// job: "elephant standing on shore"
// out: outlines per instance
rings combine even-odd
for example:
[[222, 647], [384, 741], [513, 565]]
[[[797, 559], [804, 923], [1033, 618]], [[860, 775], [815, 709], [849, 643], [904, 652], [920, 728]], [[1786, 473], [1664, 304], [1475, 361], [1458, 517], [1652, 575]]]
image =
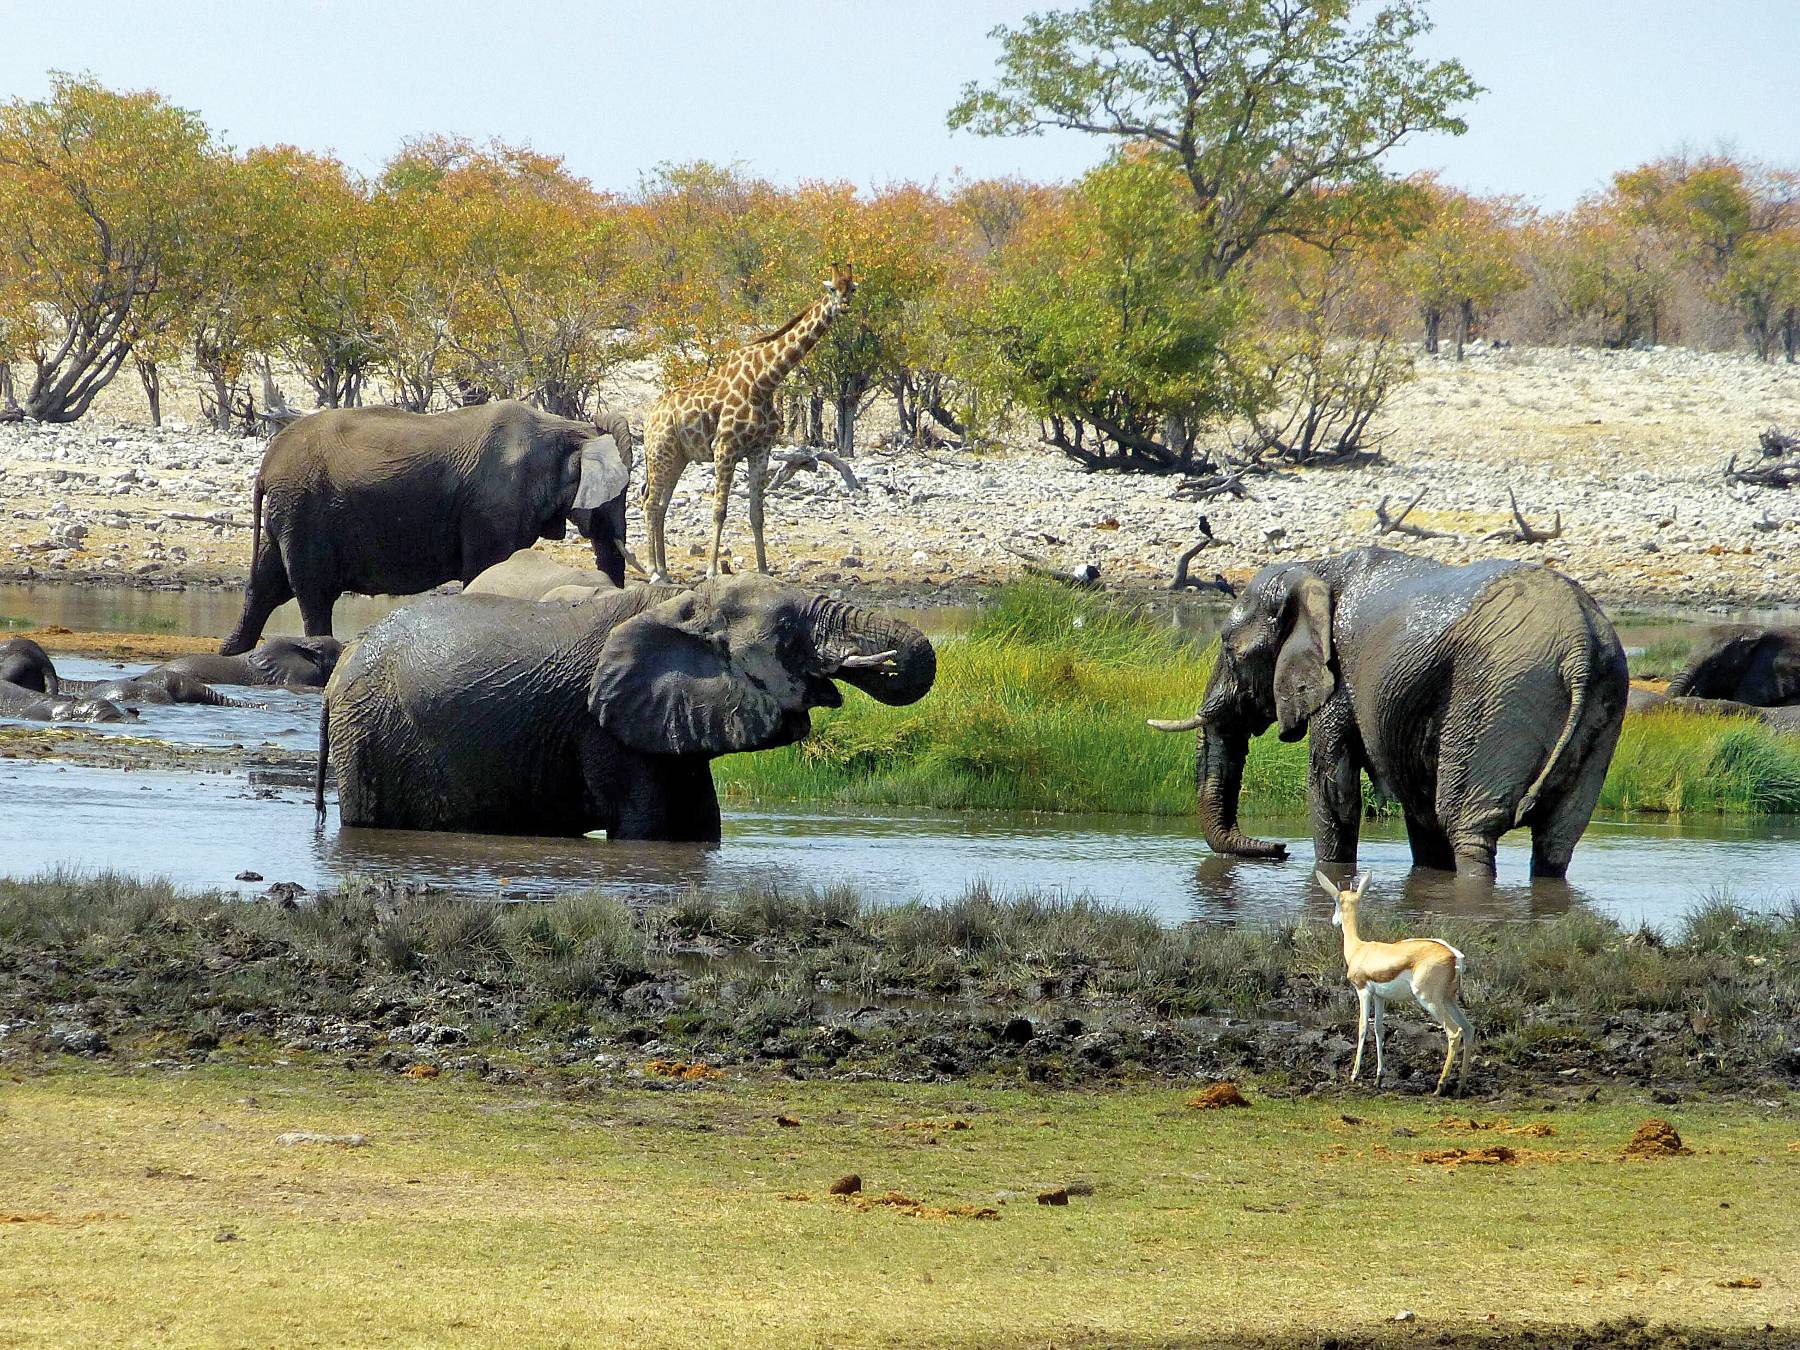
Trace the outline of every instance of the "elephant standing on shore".
[[32, 639], [14, 638], [0, 644], [0, 681], [25, 690], [51, 695], [129, 704], [199, 704], [230, 707], [251, 706], [217, 692], [195, 676], [162, 665], [135, 676], [121, 676], [98, 681], [62, 678], [45, 650]]
[[1800, 704], [1800, 628], [1736, 626], [1714, 630], [1697, 646], [1686, 667], [1669, 682], [1668, 696], [1726, 700], [1768, 708]]
[[1628, 685], [1624, 653], [1610, 622], [1581, 586], [1541, 566], [1496, 560], [1459, 567], [1370, 546], [1314, 562], [1265, 567], [1236, 602], [1221, 635], [1217, 660], [1197, 716], [1179, 723], [1152, 722], [1161, 730], [1197, 730], [1197, 807], [1209, 845], [1217, 852], [1253, 857], [1284, 857], [1284, 846], [1247, 837], [1237, 827], [1237, 804], [1249, 739], [1277, 722], [1283, 741], [1309, 736], [1309, 797], [1316, 857], [1321, 862], [1354, 865], [1362, 810], [1362, 772], [1402, 809], [1415, 865], [1492, 876], [1499, 835], [1522, 824], [1533, 832], [1532, 875], [1561, 878], [1595, 806], [1622, 724]]
[[341, 820], [347, 826], [574, 836], [604, 829], [612, 838], [717, 841], [722, 825], [709, 763], [720, 755], [788, 745], [810, 734], [809, 709], [841, 705], [840, 680], [889, 705], [909, 704], [924, 696], [935, 680], [936, 653], [912, 626], [756, 575], [717, 578], [689, 590], [663, 586], [636, 588], [566, 609], [488, 594], [432, 597], [407, 606], [368, 630], [342, 661], [325, 692], [317, 799], [322, 816], [326, 765], [335, 765]]
[[329, 637], [335, 600], [343, 593], [410, 595], [459, 579], [466, 585], [486, 569], [539, 538], [562, 539], [571, 517], [590, 535], [597, 568], [623, 585], [624, 500], [632, 459], [631, 429], [623, 415], [606, 414], [596, 423], [560, 418], [510, 399], [431, 415], [390, 408], [340, 409], [313, 413], [286, 427], [269, 444], [254, 489], [252, 568], [240, 621], [220, 647], [221, 655], [239, 655], [254, 646], [272, 610], [290, 598], [297, 599], [308, 637]]

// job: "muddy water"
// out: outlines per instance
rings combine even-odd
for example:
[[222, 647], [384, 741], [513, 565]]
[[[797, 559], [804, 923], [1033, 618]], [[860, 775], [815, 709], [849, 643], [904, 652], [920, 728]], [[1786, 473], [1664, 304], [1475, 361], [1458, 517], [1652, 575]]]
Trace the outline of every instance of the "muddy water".
[[[1281, 865], [1211, 857], [1190, 821], [908, 810], [858, 814], [812, 810], [727, 810], [722, 844], [715, 847], [340, 829], [332, 811], [323, 830], [315, 829], [310, 790], [298, 774], [235, 776], [115, 771], [0, 759], [0, 873], [21, 877], [59, 866], [161, 875], [185, 886], [261, 891], [270, 881], [295, 881], [313, 890], [354, 874], [517, 898], [544, 897], [594, 886], [629, 900], [666, 898], [696, 887], [853, 885], [876, 901], [953, 898], [978, 880], [1002, 891], [1036, 890], [1151, 911], [1166, 921], [1259, 919], [1320, 910], [1302, 821], [1274, 822], [1273, 834], [1290, 841], [1293, 860]], [[1597, 821], [1577, 854], [1568, 884], [1528, 883], [1526, 836], [1502, 845], [1497, 887], [1409, 870], [1404, 842], [1390, 825], [1370, 823], [1361, 860], [1378, 878], [1377, 890], [1399, 908], [1518, 920], [1547, 917], [1584, 903], [1629, 921], [1666, 925], [1711, 891], [1762, 907], [1800, 899], [1800, 822], [1705, 825]], [[263, 880], [236, 881], [247, 870]]]

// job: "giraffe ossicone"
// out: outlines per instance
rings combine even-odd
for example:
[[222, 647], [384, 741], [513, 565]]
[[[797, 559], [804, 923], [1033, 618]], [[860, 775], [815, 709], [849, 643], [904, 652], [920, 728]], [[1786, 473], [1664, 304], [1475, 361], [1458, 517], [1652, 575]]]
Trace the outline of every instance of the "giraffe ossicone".
[[768, 573], [764, 535], [763, 499], [768, 479], [769, 454], [779, 426], [774, 397], [781, 382], [823, 337], [834, 320], [847, 306], [856, 288], [849, 265], [838, 262], [823, 285], [825, 295], [779, 328], [728, 354], [715, 369], [659, 397], [646, 415], [644, 509], [651, 580], [669, 581], [664, 530], [667, 508], [686, 465], [711, 460], [715, 467], [713, 533], [707, 576], [719, 576], [722, 533], [736, 464], [747, 464], [750, 522], [758, 573]]

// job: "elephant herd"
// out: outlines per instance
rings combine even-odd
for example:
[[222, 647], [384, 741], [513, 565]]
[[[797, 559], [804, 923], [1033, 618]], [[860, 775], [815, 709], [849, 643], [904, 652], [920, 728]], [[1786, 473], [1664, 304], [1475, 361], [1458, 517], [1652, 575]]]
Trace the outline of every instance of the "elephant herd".
[[[915, 626], [759, 575], [717, 576], [693, 586], [625, 586], [625, 512], [633, 449], [630, 423], [616, 414], [579, 422], [506, 401], [429, 416], [382, 408], [316, 412], [273, 440], [255, 482], [253, 563], [241, 619], [215, 656], [185, 656], [132, 677], [85, 683], [60, 678], [49, 656], [25, 638], [0, 645], [0, 718], [124, 720], [138, 703], [237, 703], [210, 685], [323, 688], [316, 802], [333, 771], [344, 826], [548, 835], [604, 831], [612, 838], [717, 841], [721, 830], [712, 759], [790, 744], [810, 734], [810, 709], [838, 707], [846, 684], [892, 706], [921, 700], [935, 682], [936, 653]], [[1561, 877], [1594, 809], [1627, 709], [1665, 698], [1630, 686], [1624, 652], [1610, 622], [1580, 585], [1545, 567], [1502, 560], [1455, 566], [1370, 546], [1316, 561], [1266, 567], [1247, 586], [1226, 618], [1213, 671], [1194, 717], [1153, 727], [1195, 733], [1198, 821], [1213, 850], [1242, 857], [1284, 857], [1285, 846], [1245, 835], [1236, 816], [1249, 741], [1274, 725], [1283, 740], [1309, 740], [1307, 779], [1315, 855], [1321, 863], [1355, 864], [1365, 775], [1402, 813], [1415, 865], [1492, 876], [1498, 838], [1518, 826], [1531, 831], [1533, 876]], [[1719, 633], [1668, 688], [1675, 703], [1800, 721], [1800, 630], [1746, 629]], [[330, 626], [341, 593], [417, 595], [454, 580], [462, 594], [424, 596], [372, 626], [341, 654]], [[570, 522], [591, 542], [595, 569], [571, 568], [530, 550], [536, 540], [563, 538]], [[276, 605], [296, 598], [307, 636], [256, 642]]]

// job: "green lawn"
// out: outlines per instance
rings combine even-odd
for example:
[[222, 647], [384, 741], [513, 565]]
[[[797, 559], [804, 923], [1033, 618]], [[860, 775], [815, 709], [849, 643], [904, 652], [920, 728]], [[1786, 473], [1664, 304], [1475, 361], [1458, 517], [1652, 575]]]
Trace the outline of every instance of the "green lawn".
[[[1248, 1086], [1252, 1109], [1195, 1112], [1169, 1087], [1086, 1092], [725, 1079], [655, 1092], [626, 1082], [570, 1094], [546, 1085], [503, 1089], [451, 1074], [424, 1080], [300, 1067], [124, 1074], [87, 1067], [5, 1081], [0, 1090], [0, 1342], [25, 1345], [113, 1344], [998, 1345], [1215, 1343], [1220, 1338], [1380, 1332], [1402, 1308], [1418, 1313], [1406, 1336], [1636, 1316], [1693, 1327], [1800, 1326], [1800, 1123], [1790, 1111], [1726, 1104], [1665, 1108], [1694, 1154], [1655, 1161], [1619, 1161], [1644, 1105], [1516, 1106], [1513, 1119], [1551, 1127], [1542, 1138], [1446, 1128], [1441, 1103], [1358, 1094], [1276, 1103]], [[886, 1205], [861, 1210], [824, 1192], [846, 1172], [930, 1207], [992, 1207], [997, 1219], [914, 1217]], [[1517, 1165], [1448, 1167], [1419, 1161], [1423, 1152], [1498, 1143], [1521, 1151]], [[291, 1130], [366, 1135], [366, 1148], [274, 1143]], [[1071, 1182], [1093, 1187], [1063, 1207], [1039, 1206], [1038, 1191]]]

